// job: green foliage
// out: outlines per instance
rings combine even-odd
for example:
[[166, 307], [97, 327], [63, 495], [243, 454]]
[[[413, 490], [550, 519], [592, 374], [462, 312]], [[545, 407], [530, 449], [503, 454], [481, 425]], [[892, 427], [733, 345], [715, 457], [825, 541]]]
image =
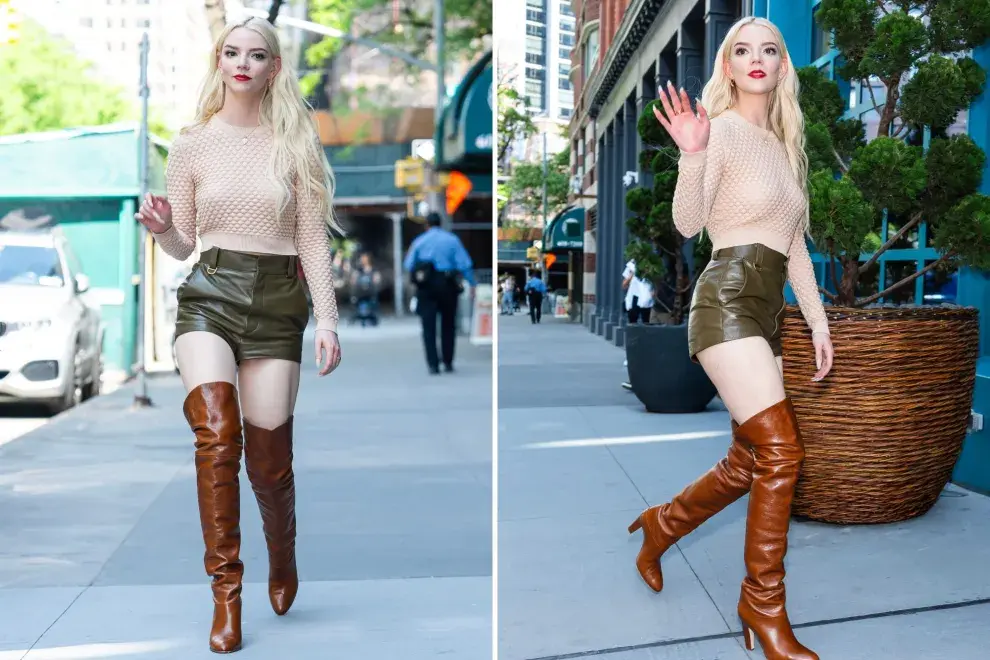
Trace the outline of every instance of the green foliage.
[[508, 184], [512, 201], [520, 205], [531, 218], [543, 217], [543, 192], [544, 178], [547, 183], [547, 216], [548, 220], [567, 205], [570, 175], [570, 150], [566, 149], [548, 158], [547, 176], [544, 177], [542, 162], [521, 162], [514, 165]]
[[[871, 262], [894, 244], [894, 240], [880, 234], [880, 222], [885, 210], [898, 219], [896, 229], [902, 235], [922, 221], [928, 222], [942, 262], [986, 268], [990, 251], [990, 198], [977, 194], [986, 157], [968, 136], [946, 136], [946, 130], [983, 89], [987, 75], [972, 58], [958, 56], [990, 39], [990, 4], [984, 0], [906, 0], [884, 4], [873, 0], [823, 0], [814, 16], [820, 27], [833, 33], [833, 42], [844, 62], [838, 73], [856, 81], [876, 75], [893, 93], [877, 96], [878, 132], [868, 144], [861, 121], [840, 119], [845, 102], [834, 83], [812, 66], [799, 71], [802, 107], [806, 120], [806, 147], [809, 160], [811, 231], [817, 246], [844, 267], [835, 302], [845, 305], [864, 304], [877, 298], [855, 299], [858, 280], [870, 264], [858, 264], [858, 253], [872, 253]], [[909, 136], [916, 145], [920, 130], [929, 126], [932, 135], [927, 151], [904, 141]], [[915, 280], [914, 273], [886, 289], [884, 295]], [[908, 11], [928, 16], [928, 25]]]
[[913, 211], [919, 195], [924, 188], [926, 179], [922, 148], [910, 146], [894, 138], [878, 137], [857, 151], [849, 169], [849, 177], [858, 187], [864, 198], [873, 203], [878, 211], [886, 208], [898, 215]]
[[928, 39], [924, 25], [920, 19], [903, 12], [895, 11], [882, 17], [878, 22], [875, 29], [875, 37], [868, 43], [863, 57], [858, 68], [859, 78], [874, 75], [883, 80], [890, 80], [907, 70], [927, 52]]
[[940, 252], [953, 255], [953, 265], [965, 265], [984, 270], [990, 270], [990, 250], [986, 249], [990, 241], [990, 198], [984, 195], [974, 194], [964, 198], [955, 206], [943, 215], [935, 226], [935, 246]]
[[[985, 80], [985, 72], [970, 58], [965, 58], [965, 63], [934, 54], [931, 58], [918, 64], [917, 70], [909, 81], [903, 87], [900, 102], [900, 112], [902, 121], [916, 125], [929, 125], [936, 129], [944, 129], [954, 122], [960, 108], [964, 108], [982, 87]], [[938, 94], [932, 95], [931, 90], [939, 90]]]
[[79, 126], [101, 125], [136, 118], [136, 103], [128, 101], [124, 90], [104, 83], [97, 79], [88, 63], [77, 56], [68, 43], [53, 37], [33, 23], [26, 21], [21, 28], [21, 37], [16, 43], [0, 46], [0, 70], [4, 71], [0, 79], [0, 135], [53, 130]]
[[[399, 0], [397, 6], [390, 0], [309, 0], [309, 20], [395, 47], [423, 60], [434, 61], [433, 46], [435, 39], [433, 24], [433, 3], [426, 4], [409, 0]], [[470, 0], [445, 0], [444, 54], [447, 62], [476, 59], [481, 49], [482, 39], [492, 34], [492, 4]], [[321, 68], [346, 44], [343, 40], [327, 37], [306, 48], [305, 59], [308, 66], [315, 69]], [[321, 79], [317, 71], [308, 73], [301, 80], [303, 92], [309, 96]], [[398, 64], [405, 67], [407, 72], [412, 72], [412, 65], [400, 60], [393, 60]], [[393, 23], [391, 19], [393, 9], [398, 9], [398, 21]]]
[[519, 92], [510, 84], [502, 81], [497, 88], [497, 123], [498, 145], [497, 161], [502, 169], [511, 144], [518, 140], [530, 137], [536, 134], [537, 129], [525, 107], [524, 100]]
[[869, 233], [874, 230], [878, 217], [876, 209], [863, 196], [861, 192], [848, 177], [836, 178], [830, 171], [821, 170], [809, 176], [810, 209], [812, 220], [812, 237], [819, 248], [831, 245], [835, 254], [845, 253], [858, 256], [866, 245]]
[[927, 177], [924, 197], [921, 201], [925, 216], [936, 220], [962, 198], [976, 192], [981, 182], [983, 169], [986, 156], [980, 147], [967, 135], [956, 135], [946, 139], [933, 140], [926, 157]]
[[825, 169], [833, 172], [839, 170], [839, 163], [835, 156], [835, 149], [832, 137], [826, 125], [819, 123], [807, 124], [805, 129], [806, 141], [805, 150], [809, 163], [809, 173]]
[[[661, 299], [674, 298], [670, 312], [670, 323], [676, 325], [683, 323], [687, 310], [688, 297], [692, 285], [683, 252], [686, 241], [674, 225], [672, 209], [673, 197], [676, 186], [679, 151], [655, 117], [653, 109], [660, 101], [652, 101], [643, 111], [637, 121], [637, 128], [646, 148], [638, 154], [641, 177], [652, 174], [652, 186], [641, 180], [640, 186], [627, 190], [625, 198], [626, 206], [634, 214], [625, 221], [631, 237], [625, 251], [625, 258], [635, 260], [637, 276], [652, 282], [657, 296], [656, 305]], [[705, 248], [698, 249], [696, 242], [696, 254], [701, 257], [702, 266], [707, 255], [701, 256]], [[711, 246], [707, 243], [707, 250], [710, 255]]]

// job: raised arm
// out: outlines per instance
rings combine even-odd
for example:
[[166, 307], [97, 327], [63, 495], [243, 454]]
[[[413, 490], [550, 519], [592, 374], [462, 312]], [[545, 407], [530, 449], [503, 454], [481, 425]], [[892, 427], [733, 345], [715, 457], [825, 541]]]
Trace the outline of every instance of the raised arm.
[[716, 120], [711, 122], [711, 129], [708, 146], [703, 150], [691, 153], [682, 152], [678, 164], [678, 176], [673, 200], [672, 213], [675, 226], [682, 235], [689, 238], [699, 233], [706, 225], [723, 172], [726, 134], [722, 121]]
[[172, 225], [163, 233], [151, 233], [165, 253], [180, 261], [187, 259], [195, 248], [196, 234], [195, 182], [194, 173], [194, 154], [190, 148], [189, 136], [180, 135], [174, 142], [169, 153], [166, 174], [166, 184], [167, 198], [172, 210]]
[[807, 246], [803, 226], [799, 225], [796, 229], [788, 254], [788, 277], [802, 313], [808, 325], [814, 333], [822, 332], [828, 334], [829, 330], [826, 316], [813, 266]]
[[[312, 298], [317, 325], [317, 329], [336, 331], [339, 317], [335, 292], [327, 219], [328, 211], [322, 208], [320, 202], [315, 193], [308, 193], [297, 175], [295, 188], [296, 192], [296, 221], [295, 244]], [[323, 178], [322, 163], [311, 155], [308, 166], [318, 179]]]

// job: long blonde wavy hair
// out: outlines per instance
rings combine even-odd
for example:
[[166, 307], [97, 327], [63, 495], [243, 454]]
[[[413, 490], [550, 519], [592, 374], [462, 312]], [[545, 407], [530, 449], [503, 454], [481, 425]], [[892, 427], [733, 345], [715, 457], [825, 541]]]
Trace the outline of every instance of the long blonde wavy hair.
[[797, 73], [790, 57], [782, 34], [778, 27], [768, 20], [760, 17], [745, 17], [736, 22], [729, 30], [718, 49], [712, 76], [703, 89], [701, 102], [711, 118], [734, 106], [736, 99], [736, 90], [724, 69], [730, 57], [730, 50], [737, 38], [739, 32], [744, 26], [753, 24], [765, 27], [772, 31], [779, 45], [781, 59], [786, 62], [786, 72], [778, 80], [777, 86], [770, 92], [768, 118], [768, 127], [778, 138], [784, 146], [792, 173], [806, 199], [805, 233], [809, 233], [810, 223], [807, 206], [808, 194], [807, 180], [808, 160], [805, 150], [804, 118], [798, 101], [799, 85]]
[[[277, 184], [277, 209], [280, 216], [286, 209], [292, 196], [293, 174], [297, 174], [301, 186], [297, 193], [317, 197], [320, 211], [329, 226], [341, 235], [345, 233], [335, 215], [332, 202], [335, 190], [335, 176], [324, 151], [311, 116], [312, 109], [302, 95], [292, 63], [283, 58], [281, 68], [263, 94], [260, 110], [260, 124], [272, 128], [274, 146], [269, 165], [269, 174]], [[252, 17], [228, 23], [214, 43], [210, 69], [201, 85], [194, 126], [205, 125], [223, 106], [226, 89], [219, 66], [222, 47], [230, 33], [237, 28], [250, 29], [263, 37], [273, 59], [281, 56], [281, 46], [276, 30], [264, 19]], [[312, 167], [312, 163], [320, 164], [317, 168]]]

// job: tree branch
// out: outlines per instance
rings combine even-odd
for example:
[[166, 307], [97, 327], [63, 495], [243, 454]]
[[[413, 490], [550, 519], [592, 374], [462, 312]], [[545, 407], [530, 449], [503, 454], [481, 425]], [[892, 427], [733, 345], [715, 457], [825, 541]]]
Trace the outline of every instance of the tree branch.
[[267, 19], [270, 24], [275, 25], [277, 19], [281, 8], [285, 1], [286, 0], [272, 0], [269, 11]]
[[833, 153], [839, 165], [839, 166], [843, 173], [848, 173], [849, 168], [843, 160], [841, 156], [833, 146]]
[[834, 241], [830, 239], [829, 242], [829, 249], [831, 257], [831, 276], [833, 285], [837, 292], [840, 288], [837, 276], [837, 265], [838, 263], [834, 251]]
[[861, 84], [865, 85], [868, 88], [873, 106], [875, 111], [877, 112], [878, 116], [882, 116], [882, 111], [876, 100], [874, 89], [868, 78], [861, 79]]
[[866, 298], [857, 299], [854, 305], [867, 305], [887, 295], [891, 292], [911, 282], [924, 275], [942, 263], [954, 256], [956, 252], [949, 252], [919, 271], [903, 279], [882, 291]]
[[875, 0], [875, 3], [880, 10], [886, 15], [889, 15], [889, 12], [885, 6], [885, 0]]
[[819, 287], [819, 292], [829, 299], [829, 301], [834, 303], [837, 300], [838, 296], [827, 290], [822, 287]]
[[878, 248], [870, 258], [859, 267], [858, 273], [863, 274], [878, 260], [879, 256], [889, 249], [899, 240], [912, 228], [919, 223], [922, 218], [922, 212], [917, 212], [911, 218], [897, 233]]

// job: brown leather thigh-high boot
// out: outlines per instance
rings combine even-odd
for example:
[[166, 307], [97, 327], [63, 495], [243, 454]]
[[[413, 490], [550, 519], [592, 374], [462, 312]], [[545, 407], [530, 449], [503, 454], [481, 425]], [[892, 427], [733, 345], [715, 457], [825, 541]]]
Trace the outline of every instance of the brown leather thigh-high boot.
[[239, 528], [240, 504], [238, 476], [243, 445], [241, 419], [236, 387], [228, 382], [211, 382], [198, 386], [189, 392], [183, 407], [186, 418], [195, 435], [195, 459], [199, 508], [205, 548], [204, 560], [206, 573], [212, 577], [212, 587], [215, 607], [209, 642], [211, 650], [218, 653], [229, 653], [241, 648], [241, 598], [243, 565], [239, 558], [241, 536]]
[[244, 420], [246, 469], [259, 506], [269, 554], [269, 597], [272, 608], [279, 615], [284, 615], [292, 605], [298, 590], [298, 580], [295, 556], [296, 523], [295, 516], [295, 497], [292, 443], [293, 419], [291, 416], [286, 422], [272, 430], [257, 427]]
[[738, 612], [741, 619], [747, 648], [754, 651], [756, 638], [760, 641], [765, 657], [769, 660], [818, 660], [819, 656], [799, 643], [793, 632], [785, 609], [784, 562], [793, 496], [804, 454], [803, 446], [792, 404], [788, 398], [762, 411], [743, 423], [737, 430], [738, 439], [750, 447], [754, 456], [753, 478], [748, 509], [744, 556], [747, 574], [742, 585]]
[[656, 592], [661, 592], [663, 585], [663, 579], [659, 561], [660, 556], [674, 543], [695, 529], [708, 519], [741, 497], [749, 491], [753, 464], [753, 454], [735, 438], [735, 432], [738, 425], [732, 420], [733, 440], [726, 456], [707, 472], [687, 487], [669, 503], [648, 508], [629, 527], [630, 534], [643, 527], [643, 543], [636, 560], [636, 566], [645, 582]]

